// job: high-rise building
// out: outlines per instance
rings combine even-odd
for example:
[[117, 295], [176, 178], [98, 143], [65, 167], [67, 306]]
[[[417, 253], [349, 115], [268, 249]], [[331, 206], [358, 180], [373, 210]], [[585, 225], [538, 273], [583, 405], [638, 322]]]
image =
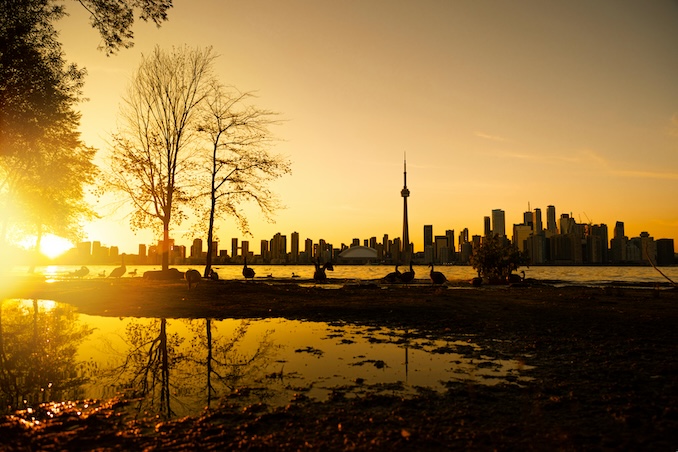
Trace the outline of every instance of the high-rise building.
[[433, 239], [433, 225], [424, 225], [424, 256], [425, 262], [429, 263], [433, 261], [435, 257], [435, 253]]
[[238, 250], [239, 248], [238, 243], [238, 239], [236, 238], [232, 238], [231, 245], [231, 257], [234, 258], [237, 256], [238, 256]]
[[615, 238], [621, 238], [625, 236], [625, 230], [624, 223], [620, 221], [617, 221], [615, 225], [613, 236]]
[[198, 258], [202, 257], [203, 245], [202, 239], [198, 238], [197, 238], [193, 240], [193, 243], [190, 249], [190, 257], [193, 258]]
[[673, 265], [675, 260], [674, 241], [673, 239], [666, 239], [664, 238], [656, 240], [657, 260], [656, 265], [663, 266]]
[[542, 216], [541, 209], [539, 208], [535, 208], [533, 212], [533, 216], [532, 220], [533, 226], [533, 230], [536, 234], [537, 233], [541, 232], [543, 229]]
[[81, 262], [89, 262], [91, 258], [92, 252], [92, 242], [81, 242], [77, 244], [77, 255]]
[[488, 236], [490, 235], [492, 231], [491, 226], [491, 220], [489, 216], [485, 216], [484, 219], [484, 232], [483, 236], [487, 237]]
[[616, 264], [626, 262], [628, 259], [627, 253], [628, 249], [628, 237], [625, 236], [624, 227], [624, 223], [620, 221], [617, 221], [614, 228], [613, 237], [610, 241], [610, 259], [611, 263]]
[[384, 234], [383, 238], [382, 239], [382, 245], [383, 251], [382, 258], [385, 259], [390, 256], [390, 247], [391, 245], [389, 241], [389, 237], [388, 234]]
[[287, 242], [286, 237], [280, 233], [276, 233], [271, 240], [270, 245], [270, 256], [271, 262], [282, 263], [287, 261]]
[[260, 240], [260, 255], [263, 261], [267, 263], [270, 262], [271, 256], [270, 257], [269, 241], [265, 240]]
[[561, 214], [560, 221], [560, 234], [565, 235], [575, 233], [575, 222], [573, 218], [571, 218], [569, 214]]
[[[445, 234], [447, 237], [448, 242], [448, 246], [450, 250], [450, 257], [452, 261], [454, 256], [453, 256], [456, 251], [455, 246], [455, 231], [453, 230], [447, 230], [446, 229]], [[468, 242], [468, 230], [466, 230], [466, 239]]]
[[144, 264], [146, 263], [147, 253], [147, 249], [145, 244], [139, 244], [138, 247], [138, 263], [140, 264]]
[[424, 248], [428, 245], [433, 245], [433, 226], [431, 225], [424, 225], [424, 231], [423, 229], [424, 237]]
[[532, 226], [524, 224], [516, 225], [514, 223], [513, 230], [513, 236], [512, 241], [515, 246], [521, 251], [526, 251], [526, 245], [525, 243], [529, 237], [532, 233]]
[[401, 191], [401, 195], [404, 201], [403, 220], [402, 250], [402, 255], [403, 259], [409, 260], [411, 256], [409, 233], [408, 222], [407, 197], [408, 199], [410, 192], [406, 183], [406, 159], [404, 159], [404, 186]]
[[505, 212], [500, 209], [493, 209], [492, 212], [492, 233], [501, 237], [505, 236]]
[[434, 259], [436, 263], [447, 263], [450, 261], [449, 256], [449, 248], [447, 236], [435, 236], [434, 241]]
[[588, 263], [597, 264], [607, 264], [609, 259], [608, 254], [608, 229], [606, 224], [601, 224], [599, 225], [588, 225], [588, 229], [586, 237], [587, 256], [586, 257]]
[[291, 256], [290, 254], [291, 263], [295, 264], [299, 262], [299, 233], [294, 231], [291, 235]]
[[306, 257], [306, 262], [308, 262], [312, 261], [314, 256], [314, 251], [313, 242], [310, 238], [306, 238], [304, 244], [304, 250]]
[[550, 235], [557, 234], [558, 230], [556, 220], [556, 209], [552, 204], [547, 207], [547, 230]]

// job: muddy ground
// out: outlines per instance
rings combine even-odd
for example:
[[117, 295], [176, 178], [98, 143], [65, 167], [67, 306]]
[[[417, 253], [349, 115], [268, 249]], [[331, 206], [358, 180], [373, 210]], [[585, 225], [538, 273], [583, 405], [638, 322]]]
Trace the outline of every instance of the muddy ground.
[[37, 426], [27, 426], [19, 415], [0, 418], [1, 447], [7, 450], [228, 450], [232, 449], [275, 450], [664, 450], [678, 450], [678, 290], [635, 287], [558, 287], [551, 284], [532, 284], [521, 287], [491, 286], [472, 288], [462, 281], [440, 289], [424, 283], [406, 287], [335, 281], [326, 288], [282, 282], [206, 281], [189, 292], [183, 282], [146, 281], [141, 279], [69, 281], [48, 284], [3, 285], [3, 298], [32, 298], [51, 299], [71, 304], [83, 313], [95, 315], [181, 318], [254, 318], [277, 317], [323, 321], [341, 321], [406, 328], [437, 337], [473, 336], [475, 342], [509, 358], [522, 357], [533, 369], [523, 372], [535, 380], [521, 385], [482, 386], [469, 383], [449, 383], [444, 395], [424, 392], [413, 398], [386, 396], [345, 397], [338, 393], [327, 402], [316, 402], [301, 395], [286, 407], [274, 408], [256, 405], [243, 409], [227, 402], [201, 416], [165, 422], [149, 419], [132, 419], [124, 415], [125, 401], [91, 403], [83, 416], [75, 413], [82, 405]]

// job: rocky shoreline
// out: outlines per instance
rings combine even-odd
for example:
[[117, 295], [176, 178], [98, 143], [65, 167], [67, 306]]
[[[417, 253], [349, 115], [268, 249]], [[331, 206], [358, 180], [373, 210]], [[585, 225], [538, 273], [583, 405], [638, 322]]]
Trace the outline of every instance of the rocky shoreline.
[[177, 318], [259, 318], [278, 317], [410, 328], [427, 337], [449, 337], [472, 334], [476, 343], [491, 345], [496, 352], [508, 356], [524, 356], [533, 380], [525, 385], [484, 386], [449, 381], [445, 394], [422, 392], [411, 398], [378, 395], [350, 398], [338, 393], [325, 402], [316, 402], [301, 395], [288, 405], [278, 409], [254, 404], [244, 409], [227, 399], [220, 408], [206, 411], [202, 416], [169, 421], [131, 418], [125, 411], [125, 400], [90, 402], [86, 410], [80, 405], [34, 427], [23, 422], [21, 413], [1, 418], [0, 427], [4, 450], [182, 450], [203, 449], [298, 450], [303, 449], [356, 450], [526, 450], [675, 450], [678, 445], [678, 358], [675, 353], [678, 342], [678, 291], [668, 288], [600, 287], [559, 287], [541, 282], [517, 287], [500, 286], [472, 288], [460, 281], [441, 288], [422, 283], [409, 286], [385, 286], [376, 282], [333, 282], [321, 288], [307, 281], [294, 284], [278, 282], [206, 281], [190, 292], [182, 281], [161, 282], [133, 278], [118, 280], [92, 280], [3, 286], [3, 298], [30, 298], [51, 299], [73, 305], [81, 312], [92, 315]]

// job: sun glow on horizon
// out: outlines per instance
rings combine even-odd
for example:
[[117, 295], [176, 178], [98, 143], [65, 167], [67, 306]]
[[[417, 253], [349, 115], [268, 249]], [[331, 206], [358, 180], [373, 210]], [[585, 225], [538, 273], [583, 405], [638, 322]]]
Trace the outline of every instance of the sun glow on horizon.
[[40, 253], [49, 258], [53, 259], [63, 254], [74, 247], [73, 243], [70, 241], [61, 237], [49, 234], [42, 237], [40, 247]]

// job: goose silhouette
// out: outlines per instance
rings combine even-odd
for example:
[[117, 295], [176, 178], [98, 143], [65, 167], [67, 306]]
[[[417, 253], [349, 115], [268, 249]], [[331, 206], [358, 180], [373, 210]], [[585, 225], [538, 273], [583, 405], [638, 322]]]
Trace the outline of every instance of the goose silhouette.
[[395, 271], [388, 274], [383, 278], [385, 282], [390, 283], [395, 283], [399, 281], [400, 279], [401, 273], [398, 269], [399, 265], [395, 265]]
[[108, 277], [119, 278], [123, 276], [126, 272], [125, 258], [125, 254], [121, 254], [121, 266], [117, 267], [112, 270], [108, 276]]
[[243, 276], [247, 279], [253, 279], [255, 275], [255, 271], [251, 268], [250, 269], [247, 265], [246, 256], [244, 259], [244, 264], [242, 272]]
[[404, 272], [400, 274], [400, 281], [406, 284], [408, 284], [414, 280], [415, 274], [415, 273], [412, 266], [412, 261], [410, 261], [409, 266], [409, 271]]
[[190, 269], [185, 272], [184, 277], [184, 278], [187, 282], [189, 292], [192, 288], [197, 287], [197, 286], [201, 279], [201, 275], [199, 271], [192, 269]]
[[434, 266], [432, 262], [429, 266], [431, 268], [430, 273], [430, 278], [433, 284], [444, 284], [447, 280], [447, 279], [444, 274], [438, 271], [434, 271]]

